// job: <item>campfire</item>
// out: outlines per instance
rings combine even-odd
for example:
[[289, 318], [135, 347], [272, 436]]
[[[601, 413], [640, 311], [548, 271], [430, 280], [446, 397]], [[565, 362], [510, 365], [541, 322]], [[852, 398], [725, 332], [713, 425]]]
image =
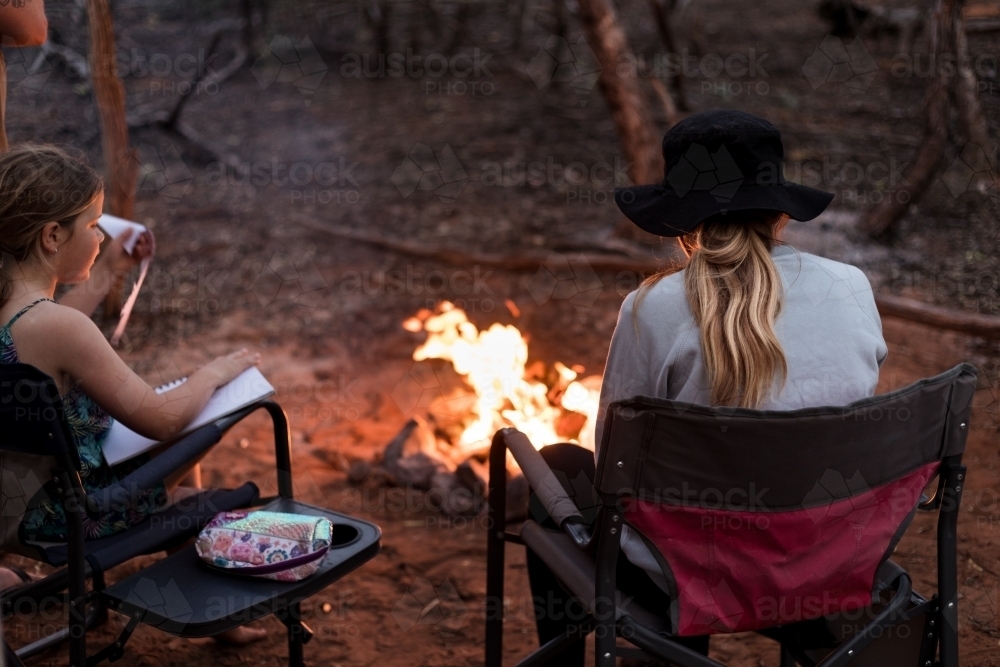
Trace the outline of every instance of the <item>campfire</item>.
[[455, 372], [464, 378], [475, 392], [476, 402], [470, 422], [453, 445], [463, 452], [472, 452], [487, 446], [496, 429], [512, 426], [524, 432], [537, 447], [564, 441], [577, 442], [593, 450], [593, 430], [597, 412], [601, 378], [597, 375], [578, 382], [578, 374], [584, 370], [581, 366], [569, 367], [557, 361], [549, 374], [541, 361], [527, 369], [528, 343], [516, 327], [495, 323], [482, 332], [469, 321], [464, 311], [447, 301], [440, 303], [437, 314], [425, 310], [404, 322], [404, 328], [412, 332], [425, 331], [428, 339], [413, 352], [413, 360], [442, 359], [451, 362]]
[[[433, 311], [422, 309], [402, 324], [407, 331], [426, 334], [426, 339], [412, 353], [418, 365], [428, 364], [440, 388], [432, 401], [422, 406], [386, 448], [379, 469], [386, 482], [430, 490], [434, 504], [448, 515], [473, 514], [482, 510], [488, 471], [485, 464], [493, 434], [504, 426], [522, 430], [537, 448], [559, 442], [573, 442], [592, 450], [602, 377], [595, 375], [580, 378], [585, 368], [556, 362], [550, 366], [539, 360], [529, 363], [528, 341], [515, 326], [495, 323], [480, 331], [462, 309], [445, 300]], [[516, 515], [527, 495], [527, 487], [514, 461], [508, 460], [509, 510]], [[354, 475], [356, 483], [368, 477], [365, 469]]]

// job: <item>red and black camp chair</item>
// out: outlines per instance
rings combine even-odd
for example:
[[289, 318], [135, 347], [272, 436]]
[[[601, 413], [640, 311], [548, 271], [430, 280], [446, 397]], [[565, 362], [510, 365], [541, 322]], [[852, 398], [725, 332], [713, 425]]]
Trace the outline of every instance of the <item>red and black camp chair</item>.
[[[0, 666], [20, 667], [27, 658], [69, 640], [69, 666], [90, 667], [106, 660], [115, 661], [125, 656], [125, 644], [140, 622], [181, 637], [203, 637], [215, 635], [273, 613], [287, 626], [290, 667], [304, 666], [303, 647], [313, 635], [301, 619], [300, 603], [374, 557], [380, 549], [381, 530], [375, 524], [293, 499], [289, 428], [285, 413], [276, 402], [264, 400], [194, 431], [114, 485], [89, 496], [80, 484], [80, 460], [52, 378], [26, 364], [0, 364], [0, 469], [5, 485], [0, 491], [0, 527], [16, 525], [35, 498], [44, 494], [61, 502], [67, 518], [68, 540], [64, 543], [36, 543], [23, 541], [2, 547], [59, 568], [44, 579], [4, 592], [0, 599], [3, 617], [46, 609], [54, 603], [68, 603], [69, 626], [15, 651], [3, 640]], [[318, 571], [300, 582], [285, 582], [230, 574], [210, 568], [199, 559], [192, 544], [109, 587], [105, 586], [105, 571], [139, 556], [183, 545], [219, 512], [246, 507], [327, 517], [334, 525], [331, 547]], [[233, 425], [262, 408], [273, 420], [278, 496], [262, 498], [252, 481], [232, 490], [211, 489], [155, 513], [126, 531], [102, 539], [83, 540], [83, 516], [98, 516], [124, 499], [133, 499], [214, 446]], [[108, 608], [129, 618], [117, 641], [88, 657], [86, 631], [105, 621]], [[42, 460], [34, 469], [46, 474], [47, 485], [31, 484], [31, 497], [16, 497], [11, 488], [25, 484], [6, 463]]]
[[[594, 486], [601, 506], [593, 526], [587, 523], [565, 489], [526, 437], [512, 428], [497, 432], [491, 450], [487, 591], [486, 666], [501, 665], [505, 542], [524, 544], [539, 556], [589, 614], [580, 625], [594, 631], [597, 666], [613, 667], [617, 655], [659, 659], [687, 667], [721, 667], [719, 663], [672, 640], [684, 637], [756, 630], [780, 643], [781, 666], [959, 667], [957, 633], [956, 528], [965, 473], [962, 461], [976, 384], [976, 367], [963, 363], [949, 371], [898, 390], [843, 406], [777, 411], [703, 407], [675, 401], [638, 397], [612, 404], [608, 411]], [[645, 609], [616, 594], [616, 561], [620, 557], [621, 525], [638, 532], [656, 558], [670, 587], [669, 609]], [[910, 576], [889, 558], [917, 510], [937, 511], [937, 593], [927, 599], [912, 590]], [[528, 519], [517, 534], [503, 531], [506, 450], [512, 452], [541, 503], [562, 531], [547, 529]], [[543, 664], [580, 637], [580, 626], [542, 646], [518, 665]], [[818, 623], [825, 625], [824, 641], [817, 646], [816, 633], [801, 631]], [[938, 479], [933, 499], [922, 494], [936, 475]], [[619, 637], [632, 646], [616, 646]]]

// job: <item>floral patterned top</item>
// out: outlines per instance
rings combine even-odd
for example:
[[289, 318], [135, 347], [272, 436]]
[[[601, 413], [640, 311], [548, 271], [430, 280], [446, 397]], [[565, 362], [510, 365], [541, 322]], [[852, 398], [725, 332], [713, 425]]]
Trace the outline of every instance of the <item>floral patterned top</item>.
[[[91, 493], [114, 484], [150, 459], [146, 454], [112, 466], [106, 463], [103, 456], [102, 443], [112, 424], [112, 417], [99, 406], [76, 385], [62, 399], [67, 421], [78, 451], [81, 464], [80, 477], [85, 491]], [[20, 524], [21, 541], [66, 541], [66, 525], [65, 516], [54, 489], [54, 482], [48, 482], [29, 505], [30, 508]], [[123, 531], [143, 520], [166, 502], [166, 490], [161, 482], [152, 489], [143, 493], [137, 503], [109, 512], [95, 521], [88, 516], [83, 517], [85, 539], [101, 538]], [[0, 331], [0, 363], [18, 363], [18, 357], [10, 332], [11, 326], [26, 312], [38, 303], [52, 300], [44, 298], [30, 304], [16, 314]]]

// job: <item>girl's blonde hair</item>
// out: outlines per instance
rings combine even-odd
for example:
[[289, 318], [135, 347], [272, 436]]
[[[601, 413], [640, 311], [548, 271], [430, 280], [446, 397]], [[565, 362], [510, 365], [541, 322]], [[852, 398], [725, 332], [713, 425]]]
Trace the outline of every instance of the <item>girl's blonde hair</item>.
[[[43, 227], [53, 221], [69, 227], [104, 188], [102, 177], [81, 159], [53, 146], [22, 144], [0, 154], [0, 260], [12, 260], [19, 263], [26, 261], [37, 251]], [[13, 284], [5, 266], [0, 262], [0, 307], [8, 300]]]
[[787, 375], [787, 365], [784, 353], [774, 331], [774, 322], [781, 309], [783, 287], [770, 251], [777, 243], [775, 234], [788, 220], [787, 214], [775, 211], [748, 210], [713, 216], [702, 222], [690, 233], [677, 239], [688, 260], [651, 276], [640, 285], [636, 301], [636, 310], [646, 290], [665, 276], [683, 270], [686, 296], [700, 333], [700, 343], [711, 388], [712, 405], [758, 408], [771, 393], [776, 378], [780, 376], [782, 388]]

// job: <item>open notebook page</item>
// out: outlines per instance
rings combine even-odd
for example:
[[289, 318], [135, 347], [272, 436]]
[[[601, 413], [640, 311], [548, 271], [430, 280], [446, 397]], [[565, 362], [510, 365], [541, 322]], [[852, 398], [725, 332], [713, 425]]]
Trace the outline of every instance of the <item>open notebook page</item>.
[[[176, 439], [200, 427], [274, 394], [274, 388], [255, 366], [245, 371], [231, 382], [216, 390], [203, 410], [190, 424], [179, 433]], [[131, 458], [149, 450], [160, 443], [135, 433], [119, 422], [115, 421], [103, 443], [103, 451], [105, 460], [112, 465]], [[183, 384], [186, 377], [156, 389], [157, 393], [169, 391]]]

